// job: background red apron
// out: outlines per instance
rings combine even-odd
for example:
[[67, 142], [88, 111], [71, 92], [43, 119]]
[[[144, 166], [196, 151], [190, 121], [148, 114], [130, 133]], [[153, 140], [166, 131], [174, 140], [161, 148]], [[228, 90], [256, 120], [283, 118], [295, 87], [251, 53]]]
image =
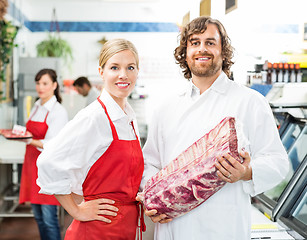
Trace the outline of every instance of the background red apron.
[[107, 240], [117, 240], [121, 239], [130, 240], [135, 240], [136, 232], [138, 224], [139, 208], [135, 199], [141, 180], [144, 168], [144, 163], [143, 156], [138, 138], [135, 140], [119, 140], [115, 127], [111, 120], [103, 103], [98, 99], [104, 109], [109, 120], [112, 131], [113, 139], [112, 143], [106, 151], [93, 165], [89, 171], [83, 185], [83, 193], [85, 201], [101, 198], [107, 198], [115, 201], [115, 205], [119, 210], [116, 216], [105, 216], [113, 222], [105, 223], [101, 221], [95, 221], [81, 222], [74, 219], [66, 233], [65, 239], [70, 240], [74, 239], [83, 240], [83, 239], [92, 240], [100, 239]]
[[[59, 205], [60, 205], [54, 196], [51, 195], [39, 194], [40, 188], [36, 183], [37, 175], [37, 167], [36, 163], [37, 159], [41, 152], [35, 147], [31, 145], [27, 145], [25, 155], [22, 171], [20, 187], [19, 198], [19, 203], [30, 202], [33, 204]], [[27, 130], [32, 133], [34, 140], [40, 140], [44, 139], [48, 128], [46, 121], [49, 111], [46, 115], [44, 122], [40, 122], [32, 121], [31, 119], [35, 114], [38, 108], [36, 110], [28, 121], [26, 125]]]

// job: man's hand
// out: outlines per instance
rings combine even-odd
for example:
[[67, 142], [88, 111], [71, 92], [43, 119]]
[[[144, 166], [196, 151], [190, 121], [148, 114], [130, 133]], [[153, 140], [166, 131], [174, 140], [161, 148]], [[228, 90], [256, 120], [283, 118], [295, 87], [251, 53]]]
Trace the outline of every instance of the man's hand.
[[[155, 214], [157, 214], [157, 210], [147, 210], [144, 206], [144, 212], [146, 216], [150, 217], [153, 222], [155, 223], [159, 222], [160, 223], [167, 223], [171, 221], [173, 220], [171, 219], [166, 219], [167, 216], [165, 214], [157, 215]], [[137, 196], [136, 199], [137, 201], [141, 201], [141, 197], [139, 196]]]
[[157, 215], [155, 214], [157, 214], [157, 210], [146, 210], [145, 208], [145, 215], [151, 218], [151, 220], [155, 223], [159, 222], [160, 223], [167, 223], [171, 221], [173, 220], [171, 219], [167, 219], [165, 214]]
[[218, 161], [215, 165], [218, 171], [217, 172], [218, 177], [227, 182], [232, 183], [242, 180], [247, 181], [252, 179], [252, 169], [250, 165], [250, 161], [251, 159], [249, 155], [245, 150], [244, 152], [240, 152], [240, 154], [243, 159], [243, 163], [238, 162], [238, 161], [228, 154], [218, 157]]

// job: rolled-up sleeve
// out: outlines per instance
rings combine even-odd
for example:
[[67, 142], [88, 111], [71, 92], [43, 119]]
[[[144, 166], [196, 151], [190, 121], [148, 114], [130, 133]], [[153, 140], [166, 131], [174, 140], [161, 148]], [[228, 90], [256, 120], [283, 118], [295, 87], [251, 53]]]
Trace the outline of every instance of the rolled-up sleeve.
[[[49, 194], [69, 194], [72, 192], [82, 195], [82, 184], [88, 171], [95, 159], [98, 159], [100, 154], [98, 149], [101, 149], [103, 144], [109, 144], [112, 140], [102, 136], [108, 135], [101, 131], [110, 131], [109, 127], [105, 128], [98, 128], [99, 125], [107, 124], [107, 120], [105, 117], [104, 122], [97, 123], [95, 118], [89, 117], [89, 115], [84, 113], [79, 113], [72, 121], [68, 122], [58, 135], [47, 143], [44, 148], [37, 161], [38, 171], [38, 176], [37, 183], [41, 188], [40, 193]], [[97, 141], [97, 139], [101, 139], [101, 141]]]
[[151, 177], [157, 173], [162, 169], [161, 158], [161, 151], [163, 151], [163, 140], [161, 136], [161, 130], [159, 127], [158, 117], [159, 115], [156, 111], [154, 115], [153, 113], [153, 118], [149, 127], [148, 135], [146, 143], [144, 146], [143, 150], [144, 160], [144, 171], [140, 188], [142, 191], [146, 183]]
[[[48, 128], [45, 138], [40, 141], [45, 145], [50, 139], [54, 138], [67, 123], [68, 121], [68, 116], [67, 112], [63, 106], [59, 104], [52, 110], [52, 111], [47, 119]], [[41, 149], [40, 149], [41, 151], [43, 150]]]

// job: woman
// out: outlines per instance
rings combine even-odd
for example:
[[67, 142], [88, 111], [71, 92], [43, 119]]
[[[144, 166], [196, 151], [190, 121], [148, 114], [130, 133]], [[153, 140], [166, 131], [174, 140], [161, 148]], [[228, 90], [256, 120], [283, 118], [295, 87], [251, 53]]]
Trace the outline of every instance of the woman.
[[62, 100], [59, 91], [59, 86], [57, 80], [57, 75], [55, 71], [51, 69], [42, 69], [35, 75], [36, 88], [39, 98], [35, 103], [33, 108], [31, 111], [29, 119], [26, 124], [27, 130], [32, 133], [33, 138], [27, 141], [24, 163], [22, 169], [19, 202], [21, 203], [30, 202], [32, 207], [33, 213], [39, 228], [41, 239], [52, 239], [57, 240], [61, 239], [57, 213], [57, 206], [60, 205], [54, 196], [51, 196], [38, 193], [40, 189], [36, 183], [37, 175], [37, 170], [36, 161], [46, 143], [60, 131], [68, 121], [68, 116], [64, 107], [60, 104]]
[[[128, 95], [132, 92], [138, 76], [139, 62], [137, 51], [132, 43], [123, 39], [114, 39], [105, 43], [100, 53], [99, 66], [99, 72], [104, 84], [104, 88], [99, 98], [91, 104], [79, 112], [73, 120], [69, 122], [63, 130], [46, 148], [38, 161], [38, 182], [42, 193], [54, 194], [65, 209], [74, 219], [66, 233], [66, 239], [90, 240], [95, 239], [122, 239], [135, 240], [139, 213], [139, 208], [135, 198], [138, 191], [144, 167], [144, 162], [137, 132], [138, 132], [135, 115], [127, 100]], [[85, 201], [80, 202], [81, 198]]]

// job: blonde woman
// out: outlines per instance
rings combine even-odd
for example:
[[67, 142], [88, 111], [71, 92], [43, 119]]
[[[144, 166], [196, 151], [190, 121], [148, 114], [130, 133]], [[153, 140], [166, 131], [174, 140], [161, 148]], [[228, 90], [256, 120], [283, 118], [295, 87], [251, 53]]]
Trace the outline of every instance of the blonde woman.
[[[134, 112], [126, 100], [134, 87], [138, 76], [139, 62], [137, 51], [132, 43], [123, 39], [115, 39], [107, 42], [102, 48], [99, 61], [99, 72], [104, 84], [104, 88], [99, 98], [87, 107], [79, 112], [76, 116], [48, 146], [40, 157], [38, 163], [39, 172], [38, 183], [41, 187], [41, 193], [54, 194], [61, 204], [74, 219], [66, 234], [66, 239], [105, 239], [124, 239], [135, 240], [139, 211], [138, 205], [135, 199], [139, 187], [144, 167], [143, 157], [140, 145], [136, 120]], [[83, 198], [83, 202], [77, 200]]]

